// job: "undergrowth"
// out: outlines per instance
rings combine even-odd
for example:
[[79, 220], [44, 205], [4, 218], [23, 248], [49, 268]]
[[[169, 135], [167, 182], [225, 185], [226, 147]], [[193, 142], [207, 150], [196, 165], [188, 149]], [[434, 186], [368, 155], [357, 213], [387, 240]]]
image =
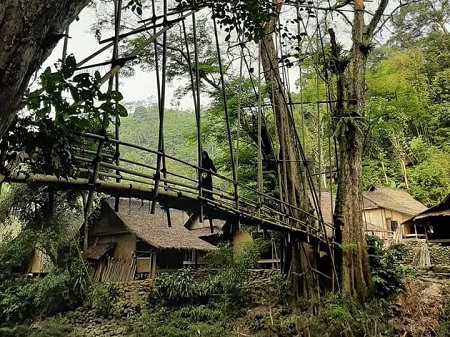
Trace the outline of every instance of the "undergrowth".
[[394, 316], [390, 306], [386, 300], [374, 300], [363, 304], [359, 304], [349, 298], [330, 293], [323, 297], [320, 304], [314, 310], [310, 309], [302, 311], [293, 311], [292, 308], [284, 306], [277, 306], [265, 313], [256, 317], [251, 317], [246, 323], [252, 336], [264, 337], [275, 336], [281, 337], [286, 336], [331, 337], [388, 336], [395, 336]]
[[402, 289], [403, 287], [402, 282], [406, 275], [413, 273], [411, 267], [406, 267], [402, 261], [408, 249], [405, 244], [391, 244], [388, 248], [384, 248], [384, 240], [376, 236], [367, 236], [367, 242], [372, 278], [375, 288], [375, 296], [385, 298], [393, 293]]
[[185, 306], [170, 309], [165, 307], [161, 307], [144, 313], [134, 325], [134, 330], [133, 337], [158, 337], [162, 336], [173, 337], [188, 337], [197, 336], [222, 337], [231, 336], [231, 318], [225, 314], [223, 308], [216, 304], [212, 303], [207, 305]]

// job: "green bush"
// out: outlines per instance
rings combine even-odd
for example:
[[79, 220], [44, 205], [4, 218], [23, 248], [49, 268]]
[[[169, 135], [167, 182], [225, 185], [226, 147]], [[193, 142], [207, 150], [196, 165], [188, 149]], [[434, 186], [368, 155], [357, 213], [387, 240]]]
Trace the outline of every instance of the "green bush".
[[74, 261], [67, 269], [55, 269], [43, 278], [29, 279], [24, 278], [16, 279], [16, 283], [10, 283], [8, 287], [4, 288], [0, 296], [0, 320], [6, 323], [19, 322], [37, 316], [48, 316], [63, 311], [71, 310], [82, 304], [86, 294], [88, 282], [88, 277], [87, 270], [81, 261]]
[[323, 300], [316, 315], [310, 314], [300, 315], [296, 322], [296, 328], [298, 332], [313, 337], [329, 336], [334, 337], [381, 336], [394, 336], [393, 316], [392, 311], [386, 301], [375, 301], [362, 304], [356, 303], [353, 299], [329, 293]]
[[402, 263], [403, 258], [407, 252], [408, 248], [403, 244], [398, 244], [392, 245], [387, 248], [383, 248], [384, 241], [378, 237], [374, 236], [368, 236], [367, 241], [372, 277], [375, 286], [375, 290], [378, 296], [385, 297], [394, 292], [402, 289], [402, 279], [410, 272], [409, 268], [405, 267]]
[[289, 301], [292, 297], [292, 290], [293, 284], [292, 286], [291, 278], [284, 274], [278, 272], [270, 277], [269, 281], [270, 289], [271, 293], [270, 294], [271, 300], [276, 304], [284, 305], [288, 305]]
[[89, 306], [91, 307], [98, 316], [105, 317], [113, 313], [114, 305], [117, 299], [117, 284], [113, 283], [109, 283], [105, 285], [103, 284], [97, 284], [93, 286], [89, 292], [87, 297]]
[[385, 300], [377, 301], [370, 301], [363, 304], [359, 304], [352, 299], [347, 297], [343, 297], [337, 294], [330, 293], [321, 298], [320, 304], [314, 308], [309, 307], [307, 310], [291, 312], [284, 307], [281, 309], [274, 308], [270, 313], [263, 313], [257, 316], [252, 317], [251, 321], [246, 322], [252, 333], [252, 336], [291, 336], [328, 337], [345, 337], [384, 336], [388, 337], [395, 336], [394, 317], [393, 311]]
[[164, 308], [160, 308], [151, 312], [145, 312], [133, 326], [134, 331], [133, 334], [134, 337], [158, 337], [162, 336], [169, 337], [189, 337], [196, 336], [219, 337], [224, 337], [232, 335], [229, 324], [230, 320], [223, 312], [210, 306], [203, 305], [197, 306], [188, 306], [182, 307], [176, 310], [169, 310]]
[[262, 253], [270, 243], [261, 239], [256, 239], [245, 244], [243, 252], [237, 254], [233, 252], [232, 248], [228, 247], [222, 247], [209, 253], [207, 257], [210, 267], [214, 271], [208, 281], [211, 289], [215, 294], [220, 296], [222, 301], [226, 304], [233, 306], [237, 304], [242, 305], [248, 300], [249, 293], [248, 288], [250, 274], [250, 270], [258, 266], [258, 262]]
[[243, 253], [235, 255], [231, 247], [227, 247], [223, 246], [209, 253], [207, 257], [209, 264], [209, 268], [204, 271], [204, 275], [199, 277], [196, 271], [188, 268], [169, 273], [161, 273], [155, 280], [155, 288], [158, 296], [164, 304], [170, 305], [189, 304], [203, 304], [212, 299], [218, 300], [226, 305], [231, 306], [238, 304], [243, 304], [248, 298], [248, 291], [249, 271], [256, 266], [260, 256], [260, 252], [264, 249], [266, 243], [261, 240], [256, 240], [247, 244], [244, 248]]
[[183, 269], [168, 273], [161, 273], [155, 280], [155, 287], [157, 295], [164, 304], [171, 305], [186, 304], [201, 301], [203, 297], [209, 295], [204, 287], [205, 283], [197, 278], [195, 271], [189, 268]]

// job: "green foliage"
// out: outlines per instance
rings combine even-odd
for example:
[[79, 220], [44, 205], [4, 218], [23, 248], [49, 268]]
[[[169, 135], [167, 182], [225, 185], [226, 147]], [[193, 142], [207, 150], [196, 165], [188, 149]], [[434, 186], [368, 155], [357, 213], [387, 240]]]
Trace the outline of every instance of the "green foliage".
[[77, 64], [73, 55], [69, 55], [65, 61], [56, 63], [56, 72], [52, 72], [49, 66], [40, 76], [40, 88], [31, 92], [27, 91], [23, 99], [23, 105], [27, 110], [18, 116], [7, 132], [1, 143], [1, 147], [5, 150], [2, 164], [5, 164], [4, 170], [10, 172], [17, 169], [18, 163], [25, 162], [31, 164], [26, 168], [35, 173], [52, 174], [62, 177], [75, 176], [73, 147], [78, 145], [80, 147], [92, 145], [92, 141], [88, 141], [81, 136], [85, 131], [98, 132], [102, 127], [106, 127], [119, 116], [123, 117], [127, 116], [127, 110], [120, 102], [123, 98], [122, 94], [117, 91], [102, 92], [100, 88], [102, 83], [100, 73], [96, 72], [93, 77], [87, 73], [75, 74]]
[[[52, 72], [49, 66], [40, 77], [40, 83], [42, 87], [34, 91], [26, 93], [24, 101], [28, 109], [34, 111], [39, 118], [43, 118], [50, 115], [51, 110], [54, 109], [56, 115], [55, 120], [56, 125], [69, 123], [74, 119], [78, 124], [87, 127], [94, 121], [100, 121], [106, 118], [106, 123], [115, 122], [115, 116], [120, 116], [124, 117], [128, 114], [124, 106], [119, 103], [123, 98], [122, 94], [117, 91], [102, 92], [100, 89], [102, 83], [100, 73], [96, 71], [93, 77], [88, 73], [80, 73], [75, 75], [77, 64], [75, 57], [73, 55], [69, 55], [64, 62], [58, 62], [56, 65], [57, 72]], [[73, 100], [69, 100], [62, 95], [68, 92]], [[97, 102], [101, 102], [98, 106]]]
[[32, 337], [66, 337], [72, 331], [70, 326], [57, 321], [49, 320], [43, 322], [37, 326], [30, 329], [29, 334], [23, 336]]
[[408, 248], [403, 244], [395, 244], [391, 245], [387, 248], [383, 248], [384, 241], [376, 236], [367, 236], [367, 242], [372, 278], [377, 295], [382, 297], [386, 297], [394, 292], [402, 289], [402, 279], [411, 271], [407, 267], [403, 266], [401, 262], [406, 253]]
[[1, 293], [6, 282], [13, 276], [23, 274], [26, 265], [33, 251], [33, 247], [32, 243], [33, 235], [32, 231], [24, 231], [16, 237], [12, 239], [8, 239], [4, 238], [0, 243], [0, 293]]
[[73, 245], [73, 240], [83, 219], [78, 215], [82, 213], [79, 191], [54, 191], [44, 187], [39, 187], [27, 185], [9, 185], [0, 198], [0, 219], [3, 223], [5, 227], [15, 227], [22, 233], [17, 237], [21, 240], [28, 239], [27, 243], [23, 245], [22, 250], [30, 256], [33, 249], [38, 249], [47, 255], [55, 266], [59, 265], [63, 265], [63, 254], [59, 254], [62, 249]]
[[246, 324], [253, 336], [264, 337], [275, 336], [346, 337], [375, 336], [395, 336], [395, 331], [393, 310], [385, 300], [374, 300], [361, 304], [348, 297], [343, 297], [338, 294], [328, 293], [322, 297], [320, 303], [313, 308], [307, 300], [303, 309], [292, 310], [288, 307], [274, 307], [266, 312], [262, 311], [246, 320]]
[[203, 297], [211, 294], [207, 294], [205, 287], [205, 283], [200, 281], [199, 279], [195, 277], [196, 274], [194, 270], [187, 268], [170, 273], [161, 273], [155, 280], [155, 286], [157, 294], [162, 301], [167, 304], [174, 304], [176, 305], [184, 303], [200, 302]]
[[89, 305], [99, 317], [106, 317], [112, 313], [113, 313], [114, 305], [117, 299], [117, 285], [113, 283], [109, 283], [105, 285], [103, 284], [97, 284], [93, 286], [90, 290], [87, 298]]
[[32, 279], [17, 278], [12, 282], [8, 283], [9, 286], [4, 288], [0, 295], [0, 317], [2, 321], [7, 323], [18, 322], [38, 316], [48, 316], [56, 313], [73, 309], [82, 304], [87, 291], [88, 283], [88, 273], [86, 267], [82, 262], [75, 261], [65, 269], [56, 269], [51, 272], [44, 278]]
[[248, 293], [247, 289], [249, 278], [249, 269], [255, 267], [266, 244], [263, 240], [256, 240], [248, 243], [241, 254], [233, 254], [232, 248], [223, 246], [218, 249], [211, 252], [207, 255], [210, 270], [206, 270], [204, 275], [198, 276], [194, 270], [188, 269], [183, 269], [169, 273], [162, 273], [155, 279], [155, 288], [160, 299], [167, 305], [173, 305], [201, 303], [206, 303], [210, 300], [217, 300], [223, 303], [227, 306], [240, 305], [245, 303], [248, 298]]
[[419, 163], [408, 170], [412, 195], [426, 205], [430, 206], [435, 205], [444, 199], [450, 190], [450, 153], [428, 143], [423, 138], [419, 137], [411, 140], [411, 148], [417, 156]]
[[185, 306], [175, 310], [170, 310], [161, 308], [144, 313], [140, 318], [134, 328], [133, 337], [157, 337], [161, 336], [174, 337], [189, 337], [193, 336], [224, 337], [232, 335], [230, 327], [229, 318], [219, 309], [212, 306], [200, 305], [198, 306]]
[[272, 276], [271, 276], [269, 281], [271, 292], [271, 297], [273, 302], [280, 305], [288, 305], [292, 297], [292, 291], [293, 287], [291, 278], [279, 272]]
[[389, 307], [386, 302], [369, 302], [365, 304], [358, 304], [352, 299], [333, 294], [329, 294], [323, 300], [318, 311], [317, 315], [301, 315], [297, 318], [296, 323], [297, 331], [312, 337], [327, 336], [343, 336], [347, 337], [366, 336], [393, 336], [394, 334], [392, 310]]
[[216, 294], [220, 294], [222, 301], [228, 305], [232, 306], [238, 304], [244, 304], [248, 299], [248, 286], [250, 274], [250, 269], [256, 267], [263, 251], [264, 251], [269, 243], [261, 239], [254, 239], [244, 245], [243, 251], [239, 253], [233, 252], [233, 248], [223, 246], [218, 249], [213, 251], [208, 254], [207, 258], [211, 268], [215, 271], [209, 281]]

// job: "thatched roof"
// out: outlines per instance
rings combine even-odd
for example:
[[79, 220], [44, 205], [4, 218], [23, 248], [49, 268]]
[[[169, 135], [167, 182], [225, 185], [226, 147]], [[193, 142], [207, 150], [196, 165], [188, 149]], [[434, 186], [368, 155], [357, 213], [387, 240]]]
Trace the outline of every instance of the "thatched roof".
[[[157, 205], [155, 214], [150, 214], [150, 207], [149, 203], [138, 200], [121, 199], [119, 205], [119, 211], [115, 212], [126, 227], [133, 233], [141, 239], [158, 249], [192, 249], [204, 251], [209, 251], [215, 249], [214, 246], [199, 238], [184, 227], [184, 222], [188, 219], [184, 212], [170, 209], [171, 228], [168, 225], [168, 220], [166, 211], [162, 209]], [[114, 200], [110, 199], [107, 204], [114, 213]]]
[[409, 219], [404, 222], [405, 223], [409, 223], [417, 221], [425, 221], [435, 217], [450, 217], [450, 193], [442, 202], [423, 211]]
[[[328, 191], [321, 191], [320, 194], [320, 206], [323, 218], [324, 221], [331, 224], [333, 221], [333, 216], [335, 200], [335, 195], [331, 196], [331, 193]], [[317, 191], [317, 195], [319, 198], [319, 194]]]
[[372, 186], [369, 191], [363, 192], [363, 203], [364, 209], [381, 208], [388, 209], [412, 216], [427, 209], [423, 204], [416, 200], [406, 191], [401, 189], [388, 187]]
[[213, 226], [213, 233], [211, 233], [211, 230], [209, 226], [200, 228], [191, 229], [190, 232], [194, 234], [196, 237], [201, 238], [212, 236], [219, 236], [223, 233], [221, 227], [214, 225]]
[[[331, 193], [328, 191], [321, 191], [320, 196], [320, 205], [323, 218], [325, 222], [332, 224], [333, 222], [333, 215], [335, 203], [336, 199], [334, 194], [331, 200]], [[381, 227], [368, 222], [364, 221], [365, 230], [369, 232], [389, 232], [389, 231]], [[332, 235], [331, 234], [331, 228], [326, 227], [328, 236]]]
[[116, 243], [107, 243], [103, 244], [96, 244], [95, 246], [91, 247], [88, 254], [86, 258], [89, 260], [98, 260], [109, 251], [113, 249], [115, 247]]

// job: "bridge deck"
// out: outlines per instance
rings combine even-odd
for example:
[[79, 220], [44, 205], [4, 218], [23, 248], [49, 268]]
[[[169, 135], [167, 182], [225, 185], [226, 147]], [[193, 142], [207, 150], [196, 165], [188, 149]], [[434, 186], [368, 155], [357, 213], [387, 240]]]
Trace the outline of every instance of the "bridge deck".
[[256, 226], [262, 229], [273, 230], [286, 233], [290, 233], [302, 241], [317, 244], [321, 242], [327, 243], [323, 233], [320, 229], [307, 226], [298, 227], [289, 225], [288, 220], [272, 215], [268, 215], [267, 212], [259, 212], [254, 209], [249, 209], [248, 205], [243, 205], [237, 209], [216, 199], [212, 200], [200, 197], [189, 192], [171, 191], [161, 186], [156, 194], [154, 188], [150, 188], [136, 184], [129, 184], [98, 180], [95, 184], [90, 183], [88, 179], [82, 178], [72, 178], [66, 179], [48, 175], [34, 174], [25, 174], [21, 173], [4, 178], [6, 182], [19, 183], [31, 183], [47, 185], [51, 185], [58, 189], [68, 189], [91, 190], [104, 193], [113, 196], [129, 198], [127, 197], [149, 200], [156, 200], [161, 206], [181, 210], [191, 213], [200, 211], [200, 205], [204, 204], [203, 211], [207, 217], [212, 219], [233, 220], [249, 226]]

